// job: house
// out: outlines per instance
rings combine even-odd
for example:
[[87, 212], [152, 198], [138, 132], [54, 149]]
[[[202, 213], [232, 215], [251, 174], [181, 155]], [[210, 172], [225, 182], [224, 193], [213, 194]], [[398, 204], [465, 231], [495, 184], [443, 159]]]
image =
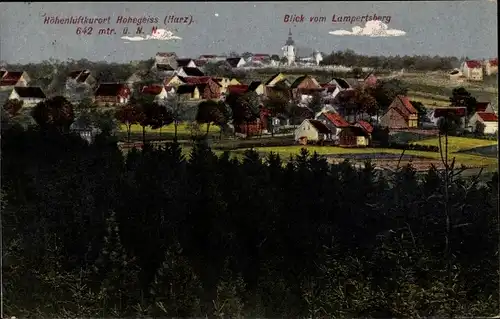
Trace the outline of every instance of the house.
[[403, 129], [414, 128], [418, 127], [418, 112], [414, 107], [409, 100], [408, 96], [397, 95], [389, 107], [386, 113], [380, 118], [380, 122], [381, 126], [386, 127], [390, 129]]
[[124, 83], [101, 83], [95, 92], [94, 101], [98, 106], [110, 105], [111, 106], [122, 105], [126, 104], [130, 100], [131, 94], [131, 89]]
[[173, 75], [173, 76], [165, 78], [165, 79], [163, 82], [164, 86], [171, 87], [176, 87], [183, 84], [186, 84], [186, 82], [184, 82], [184, 78], [181, 78], [183, 77], [177, 75]]
[[239, 57], [234, 57], [236, 58], [227, 58], [226, 61], [230, 67], [234, 68], [238, 68], [244, 66], [246, 62], [243, 58]]
[[466, 107], [438, 107], [434, 109], [432, 113], [429, 117], [429, 121], [435, 126], [437, 126], [438, 122], [438, 120], [442, 117], [444, 117], [450, 115], [450, 114], [460, 119], [460, 121], [462, 128], [465, 128], [465, 126], [467, 111]]
[[322, 112], [316, 116], [316, 120], [320, 121], [321, 122], [329, 129], [332, 134], [332, 140], [336, 141], [338, 138], [339, 134], [343, 128], [349, 127], [350, 125], [342, 116], [333, 112]]
[[270, 62], [271, 58], [269, 54], [264, 54], [256, 53], [258, 54], [254, 54], [249, 58], [250, 62], [257, 63], [263, 63]]
[[205, 74], [199, 69], [195, 67], [180, 67], [180, 68], [176, 70], [176, 75], [183, 77], [196, 77], [205, 76]]
[[304, 102], [311, 98], [314, 93], [319, 93], [323, 91], [321, 85], [313, 77], [308, 75], [298, 77], [290, 86], [292, 97]]
[[0, 90], [10, 90], [14, 88], [15, 87], [27, 87], [31, 79], [30, 78], [27, 73], [23, 71], [17, 72], [5, 70], [1, 70], [0, 73]]
[[83, 139], [87, 141], [89, 143], [93, 143], [93, 140], [94, 142], [96, 136], [101, 133], [101, 130], [97, 127], [91, 123], [91, 121], [84, 116], [80, 115], [70, 126], [70, 131], [77, 134]]
[[498, 130], [498, 119], [497, 115], [493, 113], [481, 112], [476, 112], [469, 120], [469, 127], [471, 127], [473, 131], [483, 134], [497, 134]]
[[197, 85], [201, 100], [202, 99], [219, 99], [221, 96], [221, 85], [215, 81], [211, 77], [205, 76], [199, 77], [179, 77], [184, 83], [193, 85]]
[[341, 89], [339, 90], [344, 90], [351, 89], [352, 87], [345, 79], [339, 78], [334, 78], [327, 83], [327, 84], [331, 84], [335, 85]]
[[183, 59], [178, 59], [176, 60], [178, 68], [179, 67], [185, 67], [196, 68], [197, 66], [194, 60], [193, 60], [189, 58], [181, 58]]
[[496, 113], [491, 103], [489, 102], [477, 102], [475, 111], [478, 112], [495, 113]]
[[482, 81], [483, 79], [483, 67], [481, 61], [471, 60], [463, 62], [462, 67], [462, 71], [463, 75], [468, 79], [466, 80], [475, 81]]
[[287, 85], [288, 87], [292, 84], [286, 79], [286, 76], [282, 73], [277, 73], [272, 76], [266, 81], [265, 86], [269, 87], [273, 87], [274, 86], [278, 83], [282, 83]]
[[362, 127], [353, 125], [342, 129], [339, 135], [339, 146], [344, 147], [367, 147], [369, 144], [369, 133]]
[[322, 93], [325, 103], [331, 103], [340, 92], [341, 91], [340, 87], [334, 84], [323, 83], [325, 84], [320, 84], [323, 90]]
[[200, 55], [199, 60], [203, 60], [209, 62], [217, 62], [226, 60], [227, 58], [226, 56], [210, 55]]
[[321, 142], [328, 141], [332, 140], [332, 133], [327, 126], [318, 120], [309, 119], [305, 119], [299, 126], [295, 131], [295, 140], [301, 144], [305, 145], [310, 142]]
[[184, 84], [177, 87], [176, 94], [189, 100], [199, 100], [201, 96], [200, 93], [198, 86], [195, 84]]
[[8, 99], [11, 100], [17, 99], [23, 102], [23, 107], [34, 107], [37, 103], [42, 102], [46, 99], [46, 96], [40, 87], [14, 87], [9, 95]]
[[263, 95], [265, 92], [265, 87], [261, 81], [252, 81], [248, 86], [248, 91], [250, 91], [254, 92], [258, 95]]
[[153, 97], [156, 102], [165, 100], [168, 96], [167, 89], [166, 91], [165, 86], [161, 85], [151, 85], [147, 86], [144, 86], [141, 90], [141, 94], [144, 95]]
[[87, 85], [91, 87], [95, 85], [97, 81], [96, 80], [92, 75], [90, 70], [77, 70], [69, 73], [68, 77], [66, 82], [72, 82], [83, 85]]
[[486, 75], [488, 76], [499, 73], [498, 72], [498, 58], [493, 58], [495, 59], [490, 59], [484, 62], [484, 70]]
[[220, 84], [221, 88], [221, 92], [222, 94], [226, 94], [227, 93], [227, 89], [229, 85], [240, 85], [241, 83], [237, 80], [233, 78], [232, 79], [224, 77], [215, 77], [217, 78], [213, 78], [213, 80]]

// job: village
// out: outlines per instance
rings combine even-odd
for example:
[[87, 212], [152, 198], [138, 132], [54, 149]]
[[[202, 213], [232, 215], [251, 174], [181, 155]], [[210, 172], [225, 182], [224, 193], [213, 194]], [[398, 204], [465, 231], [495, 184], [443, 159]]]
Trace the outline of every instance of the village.
[[[380, 162], [394, 164], [394, 153], [407, 148], [417, 152], [406, 161], [416, 164], [423, 160], [423, 168], [428, 168], [428, 163], [439, 165], [438, 151], [439, 119], [451, 114], [458, 124], [450, 134], [461, 140], [460, 152], [488, 149], [488, 156], [456, 154], [464, 158], [462, 163], [472, 167], [490, 166], [498, 129], [497, 109], [491, 101], [476, 100], [460, 83], [481, 81], [483, 74], [490, 75], [497, 73], [497, 60], [477, 61], [465, 61], [460, 69], [450, 71], [450, 81], [458, 81], [448, 106], [425, 105], [412, 99], [404, 88], [398, 88], [398, 80], [365, 68], [355, 78], [334, 76], [325, 82], [310, 74], [288, 74], [286, 66], [310, 64], [313, 59], [318, 66], [322, 57], [315, 52], [311, 59], [297, 59], [291, 32], [283, 50], [284, 56], [281, 62], [285, 67], [275, 74], [261, 79], [243, 79], [212, 74], [214, 69], [236, 70], [251, 67], [275, 65], [277, 59], [267, 54], [254, 54], [247, 58], [203, 55], [196, 59], [179, 57], [173, 52], [158, 52], [149, 70], [132, 74], [125, 81], [116, 83], [100, 83], [91, 69], [74, 70], [67, 74], [63, 96], [78, 109], [111, 110], [119, 121], [120, 145], [125, 149], [142, 146], [146, 140], [154, 142], [171, 139], [167, 134], [157, 136], [156, 131], [165, 132], [175, 123], [176, 134], [184, 135], [183, 139], [188, 140], [202, 134], [205, 129], [186, 135], [191, 122], [206, 127], [205, 138], [221, 145], [223, 137], [227, 140], [258, 140], [257, 144], [231, 144], [237, 152], [241, 145], [295, 147], [308, 145], [338, 147], [347, 149], [342, 156], [333, 156], [342, 160], [352, 158], [364, 148], [368, 154], [362, 160], [375, 158]], [[27, 114], [38, 104], [48, 99], [42, 88], [29, 85], [32, 80], [26, 71], [1, 69], [0, 91], [5, 109], [14, 109]], [[170, 121], [153, 125], [136, 118], [120, 118], [120, 110], [129, 108], [142, 98], [171, 109], [174, 103], [178, 108], [174, 117], [170, 111]], [[93, 124], [78, 118], [78, 111], [72, 129], [91, 143], [99, 131]], [[329, 155], [340, 152], [321, 148], [320, 152]], [[23, 105], [17, 108], [12, 103]], [[383, 147], [375, 151], [370, 149]]]

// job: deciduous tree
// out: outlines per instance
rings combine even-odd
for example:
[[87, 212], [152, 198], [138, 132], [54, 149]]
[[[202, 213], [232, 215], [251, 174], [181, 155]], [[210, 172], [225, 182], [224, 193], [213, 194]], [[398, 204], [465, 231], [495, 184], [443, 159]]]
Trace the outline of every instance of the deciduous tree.
[[74, 113], [72, 104], [65, 98], [61, 96], [58, 96], [51, 98], [37, 104], [32, 111], [32, 116], [38, 125], [43, 129], [47, 129], [54, 128], [62, 132], [67, 132], [74, 119]]

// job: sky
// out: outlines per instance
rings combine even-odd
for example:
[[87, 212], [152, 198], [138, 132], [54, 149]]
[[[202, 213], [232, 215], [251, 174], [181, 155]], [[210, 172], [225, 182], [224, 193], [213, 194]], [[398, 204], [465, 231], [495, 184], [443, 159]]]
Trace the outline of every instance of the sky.
[[[29, 63], [51, 59], [63, 60], [85, 58], [92, 61], [124, 62], [151, 58], [158, 52], [176, 52], [178, 56], [195, 58], [202, 54], [219, 54], [251, 52], [283, 55], [282, 48], [285, 44], [290, 27], [299, 53], [318, 51], [328, 53], [339, 50], [351, 49], [360, 54], [369, 55], [435, 55], [480, 58], [497, 57], [498, 47], [497, 2], [492, 0], [476, 0], [472, 1], [392, 2], [235, 2], [107, 3], [53, 3], [49, 2], [43, 3], [0, 3], [0, 60], [9, 63]], [[119, 16], [157, 19], [158, 23], [143, 23], [143, 34], [136, 34], [137, 25], [133, 23], [123, 24], [115, 23]], [[43, 19], [52, 17], [65, 18], [75, 17], [75, 24], [46, 24]], [[85, 17], [91, 18], [100, 17], [103, 24], [83, 25]], [[285, 15], [303, 17], [303, 21], [285, 22]], [[113, 28], [116, 34], [97, 34], [100, 28]], [[326, 21], [311, 22], [309, 17], [325, 17]], [[376, 21], [366, 21], [366, 15], [382, 17]], [[177, 17], [177, 24], [164, 20], [170, 16]], [[345, 16], [358, 17], [356, 21], [350, 22], [345, 20]], [[155, 35], [150, 32], [155, 25], [160, 30]], [[89, 33], [92, 26], [92, 34], [77, 34], [78, 26], [83, 33]], [[122, 34], [124, 27], [128, 28], [129, 35]]]

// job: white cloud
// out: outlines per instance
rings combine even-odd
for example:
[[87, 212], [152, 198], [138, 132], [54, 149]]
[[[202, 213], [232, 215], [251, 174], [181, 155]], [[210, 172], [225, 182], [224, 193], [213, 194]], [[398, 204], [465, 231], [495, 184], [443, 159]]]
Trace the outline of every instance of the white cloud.
[[217, 13], [214, 14], [216, 18], [217, 17], [220, 15]]
[[405, 31], [393, 29], [389, 29], [387, 25], [382, 22], [378, 20], [367, 21], [364, 27], [354, 26], [351, 31], [341, 30], [330, 31], [329, 34], [340, 36], [357, 36], [380, 37], [388, 37], [403, 36], [407, 33]]
[[163, 41], [176, 40], [180, 40], [183, 38], [174, 35], [172, 31], [164, 30], [166, 29], [158, 29], [150, 35], [142, 36], [125, 36], [121, 37], [121, 39], [134, 42], [141, 41], [154, 40]]

